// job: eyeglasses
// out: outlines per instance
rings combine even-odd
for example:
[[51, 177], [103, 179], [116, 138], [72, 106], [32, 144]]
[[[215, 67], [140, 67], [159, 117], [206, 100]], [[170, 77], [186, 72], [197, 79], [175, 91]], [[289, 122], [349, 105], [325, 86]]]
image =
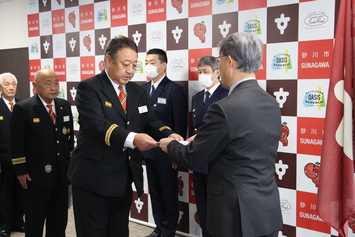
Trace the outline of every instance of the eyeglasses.
[[226, 55], [221, 55], [223, 56], [216, 57], [216, 61], [218, 65], [219, 64], [221, 59], [221, 58], [226, 57], [228, 56]]

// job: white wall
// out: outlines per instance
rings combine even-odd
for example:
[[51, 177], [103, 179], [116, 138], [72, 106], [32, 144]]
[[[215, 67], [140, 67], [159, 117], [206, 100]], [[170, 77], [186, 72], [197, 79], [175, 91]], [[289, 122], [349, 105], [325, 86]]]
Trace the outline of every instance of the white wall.
[[27, 17], [27, 9], [26, 0], [12, 0], [5, 2], [2, 0], [0, 2], [0, 50], [3, 49], [19, 48], [28, 47], [28, 40]]

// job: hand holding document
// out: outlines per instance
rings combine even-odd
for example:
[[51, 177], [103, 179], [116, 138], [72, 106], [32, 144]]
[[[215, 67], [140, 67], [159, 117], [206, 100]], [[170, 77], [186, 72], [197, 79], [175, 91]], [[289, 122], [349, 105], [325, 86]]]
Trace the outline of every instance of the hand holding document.
[[168, 153], [168, 149], [167, 146], [172, 140], [176, 140], [172, 138], [164, 138], [160, 140], [160, 147], [164, 152]]

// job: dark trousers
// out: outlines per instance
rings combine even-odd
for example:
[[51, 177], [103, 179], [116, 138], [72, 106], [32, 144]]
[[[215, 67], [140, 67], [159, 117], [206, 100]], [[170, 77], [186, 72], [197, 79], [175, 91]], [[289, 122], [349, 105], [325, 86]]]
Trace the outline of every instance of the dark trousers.
[[65, 231], [67, 223], [68, 215], [68, 187], [63, 188], [49, 189], [26, 189], [25, 192], [25, 237], [42, 237], [44, 224], [44, 221], [46, 221], [46, 237], [65, 237]]
[[3, 168], [2, 170], [0, 182], [0, 194], [1, 192], [0, 201], [0, 210], [2, 218], [3, 218], [1, 223], [0, 230], [10, 231], [12, 227], [16, 226], [17, 227], [24, 226], [24, 222], [23, 218], [24, 214], [24, 190], [18, 180], [14, 170], [11, 166], [7, 168]]
[[177, 229], [179, 213], [178, 187], [177, 176], [177, 170], [173, 169], [171, 164], [168, 159], [162, 160], [158, 160], [146, 159], [146, 165], [149, 189], [152, 206], [153, 215], [156, 226], [155, 231], [156, 233], [165, 237], [171, 237], [175, 236], [176, 229]]
[[73, 199], [74, 217], [77, 237], [129, 237], [129, 213], [132, 200], [132, 189], [131, 182], [127, 182], [126, 193], [124, 197], [117, 197], [103, 196], [80, 188], [74, 185], [72, 186], [73, 194]]
[[194, 190], [196, 200], [196, 204], [198, 215], [200, 222], [200, 226], [202, 230], [202, 233], [203, 237], [208, 237], [210, 236], [207, 230], [207, 179], [208, 175], [206, 174], [201, 173], [197, 172], [193, 172], [193, 176]]

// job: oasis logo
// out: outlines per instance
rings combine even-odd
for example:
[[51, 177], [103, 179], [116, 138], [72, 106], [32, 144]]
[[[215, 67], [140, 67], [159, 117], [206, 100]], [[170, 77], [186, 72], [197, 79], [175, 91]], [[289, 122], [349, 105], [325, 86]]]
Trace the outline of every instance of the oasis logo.
[[36, 42], [32, 44], [31, 43], [30, 50], [31, 54], [38, 54], [39, 52], [39, 50], [37, 42]]
[[273, 70], [276, 70], [285, 69], [285, 73], [286, 72], [290, 69], [292, 69], [292, 64], [290, 55], [288, 54], [288, 50], [285, 51], [287, 52], [275, 55], [273, 59], [272, 60], [272, 64], [271, 66]]
[[261, 32], [260, 21], [259, 22], [257, 15], [256, 18], [257, 19], [251, 20], [245, 23], [244, 28], [244, 32], [247, 33], [252, 34], [259, 35], [263, 32]]
[[135, 73], [139, 75], [142, 75], [144, 73], [144, 69], [142, 59], [140, 58], [138, 58], [138, 61], [136, 67]]
[[235, 1], [233, 0], [216, 0], [217, 5], [227, 4], [226, 3], [229, 5], [231, 5], [229, 4]]
[[99, 12], [98, 10], [97, 18], [97, 22], [102, 22], [106, 23], [108, 19], [106, 8], [105, 6], [104, 9], [100, 10]]
[[306, 107], [312, 107], [317, 106], [319, 111], [321, 108], [326, 106], [325, 102], [324, 93], [321, 87], [319, 87], [318, 90], [312, 90], [308, 92], [305, 93], [303, 101], [303, 105]]
[[323, 12], [315, 12], [308, 14], [308, 16], [304, 19], [304, 23], [309, 26], [319, 26], [324, 24], [328, 21], [329, 17]]
[[185, 64], [183, 60], [181, 59], [174, 59], [170, 64], [170, 68], [177, 71], [183, 69], [185, 66]]
[[56, 97], [59, 98], [66, 99], [65, 95], [66, 97], [66, 95], [64, 91], [64, 89], [61, 85], [58, 96]]

